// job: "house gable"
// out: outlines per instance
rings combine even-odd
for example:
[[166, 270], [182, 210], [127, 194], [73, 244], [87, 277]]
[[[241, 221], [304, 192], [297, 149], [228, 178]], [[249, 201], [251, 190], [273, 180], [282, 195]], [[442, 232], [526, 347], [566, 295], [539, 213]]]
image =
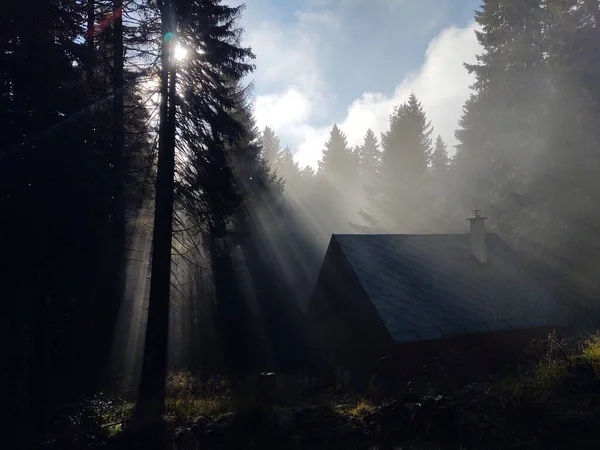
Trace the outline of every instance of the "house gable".
[[329, 363], [352, 362], [360, 365], [365, 360], [383, 349], [389, 349], [393, 342], [383, 322], [349, 263], [344, 256], [338, 243], [332, 238], [328, 247], [308, 310], [308, 316]]

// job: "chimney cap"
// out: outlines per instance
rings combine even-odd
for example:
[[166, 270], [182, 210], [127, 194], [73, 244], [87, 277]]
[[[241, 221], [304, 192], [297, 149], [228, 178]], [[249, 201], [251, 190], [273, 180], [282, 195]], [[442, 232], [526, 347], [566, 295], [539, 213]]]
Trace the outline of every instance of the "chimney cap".
[[481, 216], [481, 209], [474, 209], [472, 210], [473, 216], [467, 219], [468, 220], [470, 221], [475, 220], [482, 220], [487, 219], [487, 217]]

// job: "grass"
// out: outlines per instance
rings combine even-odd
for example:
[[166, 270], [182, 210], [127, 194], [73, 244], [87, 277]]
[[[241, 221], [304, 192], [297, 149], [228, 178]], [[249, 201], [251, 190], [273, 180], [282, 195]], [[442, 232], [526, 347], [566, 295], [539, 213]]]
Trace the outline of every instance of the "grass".
[[115, 403], [112, 408], [104, 408], [100, 416], [102, 421], [102, 428], [104, 428], [109, 437], [113, 437], [117, 435], [123, 430], [125, 422], [130, 418], [134, 411], [135, 404], [131, 402]]
[[[306, 396], [290, 394], [294, 389], [287, 389], [275, 399], [268, 400], [266, 405], [264, 400], [256, 396], [256, 380], [252, 380], [234, 390], [225, 379], [214, 379], [202, 382], [190, 372], [182, 371], [176, 372], [169, 372], [167, 380], [166, 421], [179, 424], [191, 423], [202, 417], [215, 418], [238, 411], [268, 406], [283, 412], [289, 411], [292, 406], [317, 406], [323, 409], [329, 409], [347, 418], [360, 418], [376, 412], [379, 406], [368, 398], [349, 395], [335, 396], [329, 393], [321, 393], [311, 396]], [[505, 404], [518, 404], [525, 400], [546, 401], [556, 388], [562, 384], [578, 366], [587, 365], [592, 366], [596, 374], [600, 374], [600, 336], [587, 337], [582, 343], [570, 344], [558, 339], [553, 332], [542, 342], [538, 342], [538, 361], [526, 371], [516, 375], [505, 376], [494, 383], [488, 388]], [[106, 423], [122, 420], [133, 411], [133, 404], [127, 403], [113, 410], [111, 414], [102, 416]], [[115, 432], [120, 429], [118, 424], [110, 430]]]
[[600, 336], [595, 336], [588, 339], [582, 353], [582, 358], [592, 365], [592, 366], [598, 375], [600, 372]]
[[176, 423], [183, 424], [193, 422], [199, 418], [204, 416], [215, 417], [228, 412], [230, 404], [224, 399], [178, 398], [168, 398], [166, 402], [166, 412], [165, 417], [168, 421], [172, 421]]
[[[294, 408], [304, 408], [311, 407], [320, 412], [330, 412], [344, 418], [360, 418], [377, 411], [377, 405], [368, 399], [348, 394], [334, 396], [328, 393], [320, 393], [309, 396], [295, 396], [291, 398], [285, 394], [269, 399], [263, 399], [249, 392], [250, 387], [243, 387], [239, 392], [229, 391], [220, 395], [208, 394], [201, 398], [190, 394], [183, 395], [179, 389], [177, 397], [170, 396], [166, 402], [166, 421], [181, 424], [192, 423], [202, 417], [216, 419], [224, 415], [259, 410], [263, 411], [268, 410], [280, 415], [289, 415]], [[182, 381], [182, 374], [177, 374], [177, 379]]]
[[372, 413], [377, 410], [377, 406], [369, 400], [363, 399], [359, 399], [355, 404], [348, 409], [342, 412], [352, 417], [363, 417]]
[[232, 391], [228, 382], [223, 378], [212, 379], [203, 383], [198, 378], [188, 371], [170, 371], [166, 379], [167, 397], [166, 402], [165, 421], [175, 423], [184, 424], [193, 422], [201, 417], [217, 417], [232, 410]]

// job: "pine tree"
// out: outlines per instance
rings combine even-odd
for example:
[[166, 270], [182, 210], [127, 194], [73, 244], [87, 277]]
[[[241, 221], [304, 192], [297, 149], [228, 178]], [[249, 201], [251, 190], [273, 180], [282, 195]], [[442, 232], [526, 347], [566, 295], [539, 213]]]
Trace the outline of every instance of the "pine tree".
[[[378, 140], [374, 132], [370, 128], [366, 133], [362, 145], [356, 149], [359, 167], [360, 183], [362, 189], [360, 202], [363, 204], [368, 202], [373, 196], [377, 189], [377, 186], [381, 172], [381, 153]], [[368, 215], [362, 207], [358, 212], [363, 218], [368, 220]]]
[[[528, 207], [527, 212], [511, 222], [520, 243], [530, 249], [535, 242], [534, 252], [543, 263], [561, 261], [559, 268], [577, 290], [577, 295], [597, 295], [598, 289], [595, 272], [600, 249], [590, 237], [598, 233], [598, 227], [590, 225], [600, 220], [600, 211], [596, 205], [600, 187], [597, 182], [597, 175], [600, 168], [600, 156], [596, 150], [600, 134], [597, 125], [600, 115], [599, 87], [600, 69], [597, 41], [600, 36], [600, 7], [597, 2], [563, 2], [556, 0], [547, 0], [544, 10], [546, 59], [552, 94], [546, 97], [543, 133], [545, 137], [544, 148], [535, 152], [535, 173], [524, 177], [523, 197], [535, 199], [535, 208]], [[535, 234], [531, 233], [533, 220], [537, 225]]]
[[371, 184], [374, 179], [381, 171], [381, 153], [378, 140], [374, 132], [370, 128], [365, 135], [363, 144], [359, 148], [358, 152], [359, 156], [360, 172], [364, 184]]
[[316, 172], [315, 171], [311, 166], [308, 165], [301, 169], [301, 175], [302, 179], [306, 182], [313, 181], [313, 180], [316, 176]]
[[[240, 108], [245, 117], [242, 121], [248, 131], [232, 146], [237, 149], [232, 162], [236, 175], [238, 191], [242, 199], [235, 221], [237, 241], [244, 256], [244, 266], [235, 273], [240, 281], [239, 299], [242, 303], [241, 307], [230, 308], [234, 318], [242, 318], [241, 323], [222, 322], [221, 326], [232, 331], [246, 329], [246, 336], [235, 335], [230, 349], [225, 349], [229, 357], [238, 360], [234, 366], [238, 373], [263, 367], [301, 368], [308, 354], [305, 347], [307, 331], [292, 284], [295, 277], [289, 272], [301, 273], [302, 254], [307, 252], [307, 241], [293, 212], [293, 208], [289, 208], [290, 196], [282, 197], [286, 190], [294, 198], [300, 186], [300, 173], [289, 146], [283, 150], [276, 162], [277, 176], [260, 155], [262, 148], [255, 137], [249, 102], [242, 99]], [[244, 306], [255, 303], [260, 314], [250, 308], [244, 312]], [[244, 285], [243, 279], [246, 270], [252, 283]], [[242, 165], [253, 170], [239, 171], [240, 161], [247, 161]], [[228, 273], [227, 283], [231, 284], [234, 278]]]
[[[123, 8], [112, 0], [95, 0], [87, 2], [85, 37], [85, 52], [81, 53], [81, 66], [84, 76], [86, 100], [90, 106], [86, 113], [78, 117], [77, 122], [89, 120], [92, 131], [85, 139], [90, 152], [88, 167], [97, 165], [107, 168], [93, 178], [99, 194], [106, 198], [103, 202], [95, 201], [85, 214], [97, 229], [88, 236], [98, 242], [98, 249], [90, 253], [89, 262], [82, 261], [82, 265], [89, 268], [86, 299], [92, 306], [85, 320], [77, 320], [77, 329], [85, 330], [89, 342], [77, 341], [80, 346], [88, 348], [81, 357], [81, 368], [86, 367], [94, 375], [84, 377], [99, 388], [106, 385], [108, 377], [116, 373], [109, 361], [117, 362], [113, 350], [114, 329], [123, 300], [125, 283], [131, 283], [125, 276], [126, 266], [144, 264], [138, 260], [126, 259], [126, 251], [131, 254], [131, 241], [137, 230], [135, 224], [143, 204], [152, 197], [153, 167], [152, 135], [145, 81], [148, 77], [147, 73], [155, 67], [153, 59], [141, 64], [136, 58], [141, 40], [148, 44], [148, 33], [153, 31], [152, 18], [141, 11], [142, 5], [128, 4]], [[144, 21], [127, 21], [131, 14], [140, 14]], [[103, 327], [92, 326], [99, 322], [105, 323]], [[147, 45], [143, 51], [153, 51]], [[112, 376], [109, 382], [116, 381]]]
[[[517, 166], [530, 164], [528, 158], [544, 145], [542, 141], [544, 132], [541, 125], [547, 106], [544, 100], [549, 95], [548, 75], [544, 58], [543, 10], [541, 0], [513, 1], [486, 0], [476, 15], [476, 20], [483, 30], [476, 35], [483, 48], [483, 53], [477, 57], [478, 64], [466, 65], [467, 70], [475, 75], [476, 81], [473, 87], [477, 92], [465, 105], [464, 114], [456, 134], [458, 141], [456, 161], [458, 170], [462, 170], [464, 174], [461, 180], [465, 187], [469, 186], [471, 193], [462, 199], [486, 208], [493, 213], [488, 207], [494, 204], [500, 205], [497, 196], [512, 202], [521, 190], [520, 179], [516, 172]], [[487, 173], [486, 168], [494, 166], [494, 173]]]
[[[246, 306], [252, 302], [257, 302], [261, 311], [271, 313], [272, 299], [279, 299], [282, 287], [279, 280], [273, 280], [272, 275], [276, 268], [265, 253], [265, 222], [272, 218], [269, 213], [275, 212], [283, 190], [283, 184], [279, 177], [275, 176], [261, 155], [263, 149], [258, 138], [250, 108], [249, 89], [238, 86], [234, 95], [236, 106], [230, 113], [242, 127], [234, 140], [227, 142], [225, 150], [233, 176], [232, 182], [238, 199], [232, 214], [234, 233], [229, 232], [220, 239], [214, 239], [211, 245], [214, 264], [212, 270], [215, 280], [215, 298], [218, 308], [226, 370], [233, 374], [243, 373], [253, 367], [273, 363], [267, 360], [263, 349], [274, 341], [269, 332], [258, 325], [251, 309]], [[244, 268], [236, 268], [235, 248], [238, 244], [244, 254]], [[244, 285], [242, 270], [248, 270], [251, 285]]]
[[415, 232], [424, 232], [424, 218], [419, 216], [419, 212], [423, 210], [422, 206], [426, 184], [425, 176], [431, 153], [431, 138], [432, 128], [420, 103], [413, 93], [407, 102], [395, 108], [390, 117], [390, 129], [382, 135], [381, 173], [374, 186], [366, 188], [367, 207], [360, 212], [364, 220], [371, 224], [390, 230], [411, 230]]
[[167, 353], [171, 275], [172, 226], [174, 206], [175, 146], [176, 125], [175, 121], [176, 81], [176, 72], [174, 52], [175, 48], [175, 40], [168, 38], [173, 35], [176, 19], [173, 14], [173, 6], [170, 0], [163, 0], [158, 3], [161, 16], [161, 34], [163, 41], [161, 53], [159, 131], [158, 156], [154, 221], [152, 243], [152, 259], [151, 278], [146, 335], [139, 391], [136, 406], [136, 416], [140, 423], [153, 423], [160, 421], [164, 408], [167, 361]]
[[318, 162], [318, 168], [317, 176], [322, 196], [320, 200], [318, 209], [322, 218], [322, 232], [327, 236], [333, 231], [346, 229], [350, 219], [347, 215], [348, 207], [354, 196], [358, 171], [356, 156], [349, 147], [344, 133], [334, 124], [331, 129], [329, 138], [322, 153], [322, 160]]
[[431, 169], [434, 175], [434, 177], [439, 178], [445, 176], [448, 170], [449, 166], [449, 159], [447, 150], [447, 146], [442, 137], [438, 134], [433, 152], [431, 158]]
[[[424, 212], [433, 232], [446, 232], [452, 225], [455, 220], [456, 208], [454, 203], [454, 199], [449, 192], [454, 185], [454, 181], [451, 175], [451, 162], [448, 155], [447, 146], [442, 137], [439, 134], [436, 139], [435, 146], [431, 156], [431, 163], [428, 175], [427, 184], [427, 197], [426, 201], [429, 208]], [[461, 221], [465, 218], [460, 216]]]
[[[105, 90], [100, 93], [100, 71], [94, 55], [102, 44], [112, 50], [113, 26], [107, 26], [105, 35], [86, 40], [85, 24], [94, 26], [96, 1], [82, 9], [80, 4], [47, 0], [28, 5], [12, 4], [0, 19], [0, 213], [15, 216], [15, 221], [7, 223], [3, 235], [20, 242], [18, 251], [9, 244], [3, 247], [15, 255], [10, 265], [1, 267], [9, 282], [3, 288], [2, 297], [13, 298], [18, 306], [9, 311], [10, 339], [31, 349], [11, 373], [9, 403], [17, 400], [14, 410], [23, 425], [33, 421], [33, 429], [42, 432], [48, 421], [47, 394], [52, 391], [64, 400], [86, 389], [97, 387], [107, 352], [106, 342], [113, 338], [110, 312], [116, 306], [114, 257], [118, 252], [117, 233], [122, 237], [122, 221], [114, 230], [115, 218], [126, 206], [117, 197], [124, 188], [124, 178], [115, 149], [119, 148], [121, 158], [124, 125], [143, 135], [145, 127], [138, 120], [148, 120], [143, 114], [133, 114], [123, 120], [123, 127], [112, 125], [122, 107], [111, 108], [113, 86], [108, 82]], [[23, 274], [12, 271], [25, 263], [38, 282], [25, 290], [18, 286], [28, 284]], [[105, 52], [111, 70], [121, 66], [117, 54]], [[28, 399], [10, 398], [23, 390], [23, 383], [28, 383]], [[35, 434], [21, 429], [20, 438], [27, 447], [25, 436], [35, 438]], [[128, 101], [138, 102], [129, 95]]]
[[113, 205], [111, 219], [113, 227], [112, 269], [113, 303], [108, 320], [114, 322], [125, 293], [126, 272], [126, 230], [127, 216], [126, 189], [126, 175], [127, 171], [126, 162], [125, 110], [124, 109], [126, 92], [125, 87], [125, 60], [123, 13], [123, 0], [113, 0], [114, 21], [112, 25], [113, 43], [113, 111], [112, 150], [111, 154], [112, 182], [112, 193]]
[[344, 133], [334, 124], [331, 130], [329, 138], [322, 153], [322, 158], [318, 163], [319, 168], [318, 175], [323, 179], [332, 184], [337, 190], [342, 191], [350, 186], [354, 179], [355, 173], [355, 166], [352, 151], [348, 146], [347, 139]]
[[261, 139], [263, 150], [262, 156], [267, 162], [269, 166], [273, 166], [277, 163], [280, 156], [281, 150], [281, 146], [279, 137], [275, 133], [272, 129], [267, 126], [262, 133]]
[[244, 366], [244, 353], [239, 347], [240, 340], [249, 331], [244, 321], [247, 313], [235, 268], [236, 233], [246, 233], [245, 228], [236, 229], [236, 219], [242, 220], [241, 212], [247, 208], [245, 194], [269, 180], [259, 172], [267, 167], [259, 157], [261, 148], [254, 139], [251, 121], [245, 106], [247, 89], [241, 86], [241, 79], [255, 68], [248, 61], [255, 57], [250, 50], [239, 46], [240, 29], [236, 25], [243, 8], [226, 6], [215, 0], [194, 1], [187, 9], [179, 9], [182, 19], [179, 38], [186, 42], [186, 47], [195, 50], [192, 56], [180, 70], [183, 95], [179, 119], [180, 151], [186, 155], [188, 163], [181, 166], [178, 199], [179, 206], [191, 219], [201, 240], [205, 254], [209, 256], [213, 302], [216, 307], [216, 318], [219, 332], [214, 347], [220, 350], [220, 360], [215, 362], [222, 371], [235, 371]]
[[382, 157], [383, 171], [388, 173], [391, 179], [393, 173], [406, 184], [418, 184], [426, 170], [431, 151], [431, 139], [432, 129], [421, 104], [413, 92], [407, 102], [396, 109], [390, 117], [390, 130], [382, 135], [382, 141], [383, 153]]
[[[160, 3], [164, 47], [169, 48], [169, 52], [163, 52], [163, 70], [161, 80], [161, 122], [166, 124], [159, 132], [159, 142], [165, 142], [164, 162], [159, 161], [159, 172], [157, 178], [157, 199], [153, 251], [153, 271], [140, 391], [136, 412], [154, 420], [159, 418], [164, 407], [170, 280], [172, 219], [174, 187], [174, 150], [172, 146], [177, 132], [179, 150], [185, 153], [188, 161], [179, 172], [178, 200], [204, 227], [215, 267], [229, 266], [226, 236], [228, 223], [240, 201], [234, 182], [234, 173], [226, 153], [227, 146], [244, 132], [244, 126], [232, 113], [236, 108], [238, 100], [234, 86], [254, 68], [247, 60], [254, 57], [250, 49], [239, 47], [240, 30], [235, 25], [243, 8], [224, 5], [218, 0], [173, 0], [168, 3]], [[180, 42], [188, 49], [189, 55], [185, 65], [181, 66], [176, 74], [171, 52], [177, 29]], [[218, 271], [220, 279], [224, 280], [229, 269]], [[160, 187], [161, 165], [164, 169], [164, 182]], [[159, 218], [162, 225], [158, 231]], [[224, 282], [215, 283], [225, 287]]]
[[[487, 0], [475, 17], [483, 30], [477, 34], [483, 49], [476, 65], [467, 65], [467, 69], [476, 76], [475, 95], [466, 103], [457, 136], [458, 142], [452, 177], [460, 186], [456, 201], [466, 201], [465, 209], [476, 206], [486, 209], [488, 215], [495, 218], [494, 226], [523, 250], [530, 252], [544, 265], [558, 267], [572, 279], [585, 280], [587, 291], [597, 288], [590, 275], [596, 263], [597, 249], [584, 243], [592, 230], [584, 225], [597, 210], [591, 206], [598, 185], [592, 179], [599, 169], [600, 160], [593, 149], [598, 140], [597, 115], [598, 82], [600, 71], [597, 46], [591, 44], [599, 35], [596, 19], [600, 13], [596, 2], [565, 2], [558, 0], [503, 1]], [[575, 277], [568, 266], [576, 260], [578, 268]]]
[[274, 167], [278, 176], [282, 177], [285, 183], [285, 188], [287, 192], [296, 195], [301, 187], [301, 176], [300, 169], [297, 162], [294, 160], [294, 156], [290, 148], [286, 147], [281, 153]]
[[[360, 175], [361, 171], [360, 156], [360, 147], [356, 146], [350, 150], [350, 167], [349, 171], [355, 178], [355, 180], [359, 180]], [[355, 188], [351, 195], [354, 195], [360, 192], [360, 190], [358, 186], [360, 183], [355, 182], [353, 187]]]

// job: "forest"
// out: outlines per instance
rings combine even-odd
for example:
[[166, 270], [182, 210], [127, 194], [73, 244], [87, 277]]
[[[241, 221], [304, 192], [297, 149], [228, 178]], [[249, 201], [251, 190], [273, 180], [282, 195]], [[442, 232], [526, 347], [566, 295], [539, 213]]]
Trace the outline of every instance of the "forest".
[[333, 123], [316, 169], [297, 165], [293, 149], [284, 145], [273, 128], [258, 129], [253, 116], [253, 50], [243, 45], [242, 6], [233, 7], [221, 0], [39, 0], [3, 4], [0, 20], [0, 179], [2, 336], [4, 361], [1, 370], [2, 417], [10, 448], [35, 448], [52, 429], [60, 408], [100, 393], [113, 393], [135, 402], [135, 416], [141, 424], [163, 415], [169, 370], [190, 370], [205, 381], [217, 375], [237, 380], [262, 371], [297, 372], [310, 368], [315, 350], [304, 315], [331, 233], [463, 233], [471, 210], [478, 207], [491, 219], [489, 226], [537, 268], [550, 274], [564, 299], [595, 315], [600, 287], [597, 268], [600, 263], [600, 148], [600, 7], [597, 0], [484, 0], [475, 14], [482, 53], [464, 68], [476, 78], [456, 130], [457, 148], [449, 150], [414, 93], [390, 112], [388, 130], [380, 135], [365, 128], [363, 145], [350, 147], [343, 130]]

